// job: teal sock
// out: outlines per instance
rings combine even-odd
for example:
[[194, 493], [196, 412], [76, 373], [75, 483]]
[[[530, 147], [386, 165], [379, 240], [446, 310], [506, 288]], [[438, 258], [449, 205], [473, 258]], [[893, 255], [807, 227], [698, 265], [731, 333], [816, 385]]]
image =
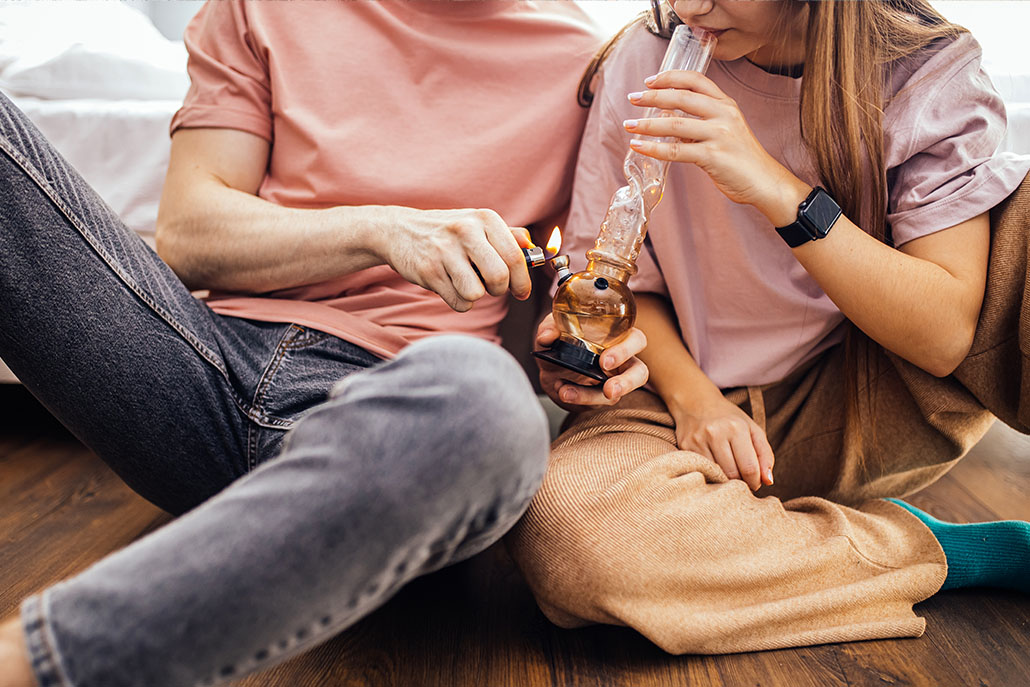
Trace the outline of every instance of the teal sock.
[[905, 502], [895, 499], [886, 499], [906, 509], [926, 524], [941, 545], [947, 559], [948, 573], [942, 589], [983, 586], [1005, 588], [1030, 593], [1030, 523], [1022, 521], [999, 521], [965, 524], [958, 524], [941, 521]]

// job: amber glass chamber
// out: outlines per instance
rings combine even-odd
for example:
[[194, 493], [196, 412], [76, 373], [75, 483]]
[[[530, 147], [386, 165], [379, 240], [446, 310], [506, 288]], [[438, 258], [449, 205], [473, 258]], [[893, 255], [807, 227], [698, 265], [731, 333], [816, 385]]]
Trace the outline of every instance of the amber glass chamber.
[[[669, 163], [642, 155], [631, 149], [626, 156], [623, 169], [628, 184], [615, 191], [593, 248], [585, 254], [589, 262], [585, 271], [564, 277], [559, 273], [559, 287], [553, 302], [553, 314], [561, 336], [552, 348], [534, 355], [600, 381], [607, 379], [598, 363], [600, 352], [624, 339], [635, 323], [636, 303], [627, 283], [637, 269], [635, 263], [646, 235], [648, 220], [653, 209], [661, 199]], [[703, 72], [707, 69], [716, 40], [711, 34], [682, 25], [675, 30], [659, 71], [688, 70]], [[650, 108], [642, 117], [683, 116], [678, 112], [664, 111]], [[658, 141], [671, 139], [640, 137]]]

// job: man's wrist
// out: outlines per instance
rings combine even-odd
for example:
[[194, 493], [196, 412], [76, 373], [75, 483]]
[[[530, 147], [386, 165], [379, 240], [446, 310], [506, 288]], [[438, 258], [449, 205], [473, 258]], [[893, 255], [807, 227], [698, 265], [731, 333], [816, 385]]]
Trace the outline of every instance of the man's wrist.
[[330, 222], [340, 229], [339, 236], [345, 247], [352, 255], [362, 254], [369, 257], [373, 264], [387, 264], [387, 247], [390, 242], [388, 227], [394, 227], [406, 222], [405, 212], [411, 209], [398, 206], [363, 205], [365, 206], [337, 206], [330, 209]]

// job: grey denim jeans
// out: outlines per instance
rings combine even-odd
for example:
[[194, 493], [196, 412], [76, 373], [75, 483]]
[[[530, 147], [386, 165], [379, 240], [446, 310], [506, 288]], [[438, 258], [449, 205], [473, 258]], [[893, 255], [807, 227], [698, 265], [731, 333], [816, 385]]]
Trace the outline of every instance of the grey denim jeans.
[[193, 296], [162, 261], [117, 218], [13, 105], [0, 94], [0, 355], [33, 394], [141, 495], [181, 517], [76, 576], [24, 601], [21, 615], [35, 673], [42, 687], [211, 686], [277, 663], [328, 638], [380, 605], [410, 579], [475, 554], [497, 540], [521, 515], [542, 480], [548, 436], [544, 416], [519, 365], [500, 348], [470, 337], [442, 336], [416, 343], [389, 363], [336, 337], [295, 325], [262, 323], [217, 315]]

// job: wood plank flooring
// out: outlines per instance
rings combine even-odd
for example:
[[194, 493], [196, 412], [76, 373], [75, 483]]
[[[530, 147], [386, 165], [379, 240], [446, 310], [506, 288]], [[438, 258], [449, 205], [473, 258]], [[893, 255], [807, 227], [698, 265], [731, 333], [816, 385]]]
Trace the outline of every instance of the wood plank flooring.
[[[968, 590], [941, 593], [916, 608], [927, 620], [928, 630], [922, 639], [865, 642], [716, 657], [670, 657], [630, 630], [605, 626], [565, 632], [550, 625], [537, 610], [502, 547], [496, 547], [477, 558], [411, 584], [384, 607], [328, 643], [276, 668], [240, 681], [236, 687], [575, 687], [598, 686], [668, 687], [686, 685], [789, 687], [927, 686], [1030, 687], [1030, 597], [1000, 591]], [[0, 386], [0, 617], [13, 613], [22, 597], [68, 576], [168, 521], [169, 517], [133, 494], [96, 458], [43, 412], [19, 386]], [[941, 518], [962, 521], [1013, 518], [1030, 520], [1030, 447], [999, 429], [944, 479], [910, 500]]]

